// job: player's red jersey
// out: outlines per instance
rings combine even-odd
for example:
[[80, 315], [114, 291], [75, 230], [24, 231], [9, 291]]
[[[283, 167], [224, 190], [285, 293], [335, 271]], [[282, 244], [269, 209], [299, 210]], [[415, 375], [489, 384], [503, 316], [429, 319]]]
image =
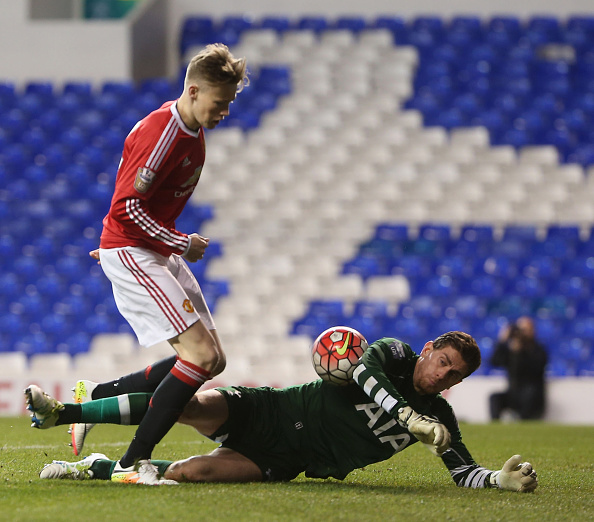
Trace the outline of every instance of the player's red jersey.
[[122, 157], [117, 175], [114, 194], [108, 214], [104, 219], [101, 240], [101, 248], [112, 248], [134, 246], [150, 249], [164, 256], [174, 253], [182, 254], [190, 243], [187, 234], [175, 230], [175, 220], [179, 216], [198, 183], [205, 159], [204, 129], [193, 131], [184, 124], [177, 110], [176, 101], [170, 101], [138, 122], [126, 138]]

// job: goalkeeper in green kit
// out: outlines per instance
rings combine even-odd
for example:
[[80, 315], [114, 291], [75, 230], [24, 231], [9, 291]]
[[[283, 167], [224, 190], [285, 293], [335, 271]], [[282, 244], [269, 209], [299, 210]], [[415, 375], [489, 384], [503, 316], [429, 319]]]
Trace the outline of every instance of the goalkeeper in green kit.
[[[537, 487], [537, 476], [531, 465], [514, 454], [499, 471], [489, 470], [476, 463], [463, 442], [454, 411], [439, 393], [459, 383], [479, 367], [481, 360], [479, 348], [471, 336], [462, 332], [448, 332], [426, 343], [419, 356], [406, 344], [394, 338], [383, 338], [371, 344], [354, 371], [354, 383], [339, 387], [321, 380], [280, 389], [270, 388], [227, 387], [198, 392], [188, 404], [177, 422], [192, 426], [201, 434], [220, 444], [212, 453], [174, 462], [153, 460], [161, 475], [156, 484], [174, 484], [178, 482], [238, 482], [291, 480], [304, 471], [306, 477], [344, 479], [352, 470], [387, 459], [420, 441], [443, 461], [457, 486], [473, 488], [497, 488], [528, 493]], [[43, 428], [78, 423], [138, 424], [146, 411], [153, 390], [143, 388], [140, 373], [121, 378], [113, 388], [113, 397], [105, 397], [105, 389], [98, 397], [91, 381], [84, 381], [90, 390], [90, 400], [81, 404], [62, 404], [32, 384], [25, 392], [28, 407], [33, 413], [33, 427]], [[101, 479], [110, 480], [116, 463], [102, 454], [95, 453], [78, 462], [55, 461], [41, 470], [41, 478]]]

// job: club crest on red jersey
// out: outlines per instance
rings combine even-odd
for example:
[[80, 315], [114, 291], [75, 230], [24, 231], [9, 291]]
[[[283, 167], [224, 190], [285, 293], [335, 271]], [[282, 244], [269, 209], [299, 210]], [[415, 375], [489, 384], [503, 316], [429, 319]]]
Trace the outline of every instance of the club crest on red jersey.
[[136, 177], [134, 182], [134, 186], [137, 192], [142, 193], [146, 193], [150, 187], [154, 180], [156, 176], [155, 172], [145, 167], [140, 167], [137, 172]]

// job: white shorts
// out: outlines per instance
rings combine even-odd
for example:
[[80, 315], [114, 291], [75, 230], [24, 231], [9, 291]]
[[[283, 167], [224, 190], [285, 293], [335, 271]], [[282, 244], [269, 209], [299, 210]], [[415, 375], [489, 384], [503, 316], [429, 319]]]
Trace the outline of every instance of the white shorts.
[[172, 255], [168, 258], [147, 249], [136, 247], [126, 247], [110, 249], [100, 249], [101, 267], [111, 282], [115, 301], [119, 311], [132, 327], [141, 345], [150, 346], [181, 334], [197, 321], [201, 320], [208, 330], [215, 330], [215, 325], [199, 285], [183, 259], [177, 255]]

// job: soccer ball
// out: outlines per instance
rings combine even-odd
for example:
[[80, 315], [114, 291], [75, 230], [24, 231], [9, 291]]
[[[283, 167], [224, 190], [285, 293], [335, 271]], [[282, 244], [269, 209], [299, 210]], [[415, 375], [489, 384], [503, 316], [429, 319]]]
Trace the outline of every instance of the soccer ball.
[[325, 381], [338, 385], [346, 385], [353, 382], [352, 376], [359, 359], [368, 347], [368, 343], [364, 336], [356, 330], [345, 326], [334, 326], [322, 332], [314, 342], [312, 348], [312, 361], [317, 374]]

